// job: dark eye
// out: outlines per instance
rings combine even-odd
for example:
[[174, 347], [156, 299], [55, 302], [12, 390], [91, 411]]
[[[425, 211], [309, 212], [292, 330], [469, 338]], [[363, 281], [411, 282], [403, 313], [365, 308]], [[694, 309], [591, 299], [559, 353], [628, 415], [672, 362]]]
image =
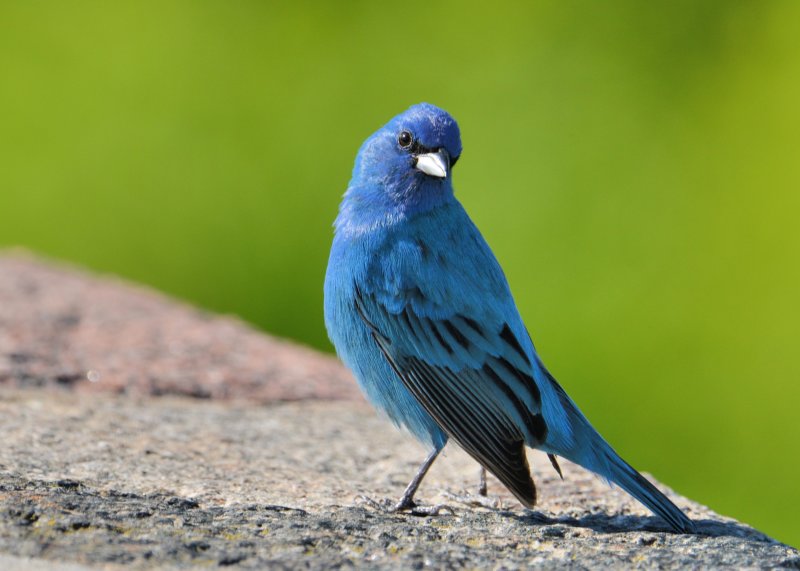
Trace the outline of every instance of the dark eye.
[[398, 138], [398, 143], [401, 148], [406, 148], [410, 147], [413, 141], [413, 138], [410, 132], [404, 130], [399, 133]]

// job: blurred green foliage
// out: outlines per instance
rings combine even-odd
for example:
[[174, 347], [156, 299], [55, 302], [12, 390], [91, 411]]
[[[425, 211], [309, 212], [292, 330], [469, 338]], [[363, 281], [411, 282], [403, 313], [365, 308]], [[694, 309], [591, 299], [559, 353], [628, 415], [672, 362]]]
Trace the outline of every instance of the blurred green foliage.
[[138, 280], [212, 310], [235, 313], [269, 331], [330, 351], [322, 321], [322, 285], [333, 220], [359, 143], [392, 116], [418, 101], [431, 101], [449, 110], [461, 123], [465, 151], [454, 174], [457, 193], [499, 256], [542, 356], [586, 413], [628, 460], [690, 496], [795, 545], [800, 544], [798, 426], [800, 311], [800, 2], [721, 1], [653, 3], [521, 2], [474, 9], [461, 2], [318, 2], [98, 1], [0, 3], [0, 245], [16, 245]]

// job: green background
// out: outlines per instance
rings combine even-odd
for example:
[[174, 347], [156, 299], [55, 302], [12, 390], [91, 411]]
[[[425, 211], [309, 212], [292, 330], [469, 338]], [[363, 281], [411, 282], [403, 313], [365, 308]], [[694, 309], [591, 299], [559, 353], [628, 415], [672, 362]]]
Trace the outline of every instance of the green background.
[[739, 1], [483, 3], [480, 11], [463, 2], [283, 4], [251, 1], [5, 2], [0, 3], [0, 245], [16, 245], [137, 280], [210, 309], [237, 314], [264, 329], [330, 351], [322, 320], [322, 285], [334, 216], [360, 142], [392, 116], [418, 101], [431, 101], [449, 110], [460, 122], [465, 150], [454, 174], [456, 190], [503, 264], [526, 322], [547, 364], [595, 424], [629, 461], [693, 498], [795, 545], [800, 544], [798, 430], [800, 293], [800, 2]]

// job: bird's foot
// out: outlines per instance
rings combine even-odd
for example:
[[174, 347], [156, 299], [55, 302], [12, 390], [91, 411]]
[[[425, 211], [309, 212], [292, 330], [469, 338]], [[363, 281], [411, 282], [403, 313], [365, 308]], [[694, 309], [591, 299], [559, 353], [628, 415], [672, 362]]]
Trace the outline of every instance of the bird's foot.
[[431, 506], [422, 506], [418, 505], [411, 499], [406, 500], [404, 497], [392, 507], [391, 511], [395, 513], [406, 512], [416, 516], [435, 516], [440, 515], [441, 512], [447, 512], [451, 515], [455, 515], [454, 511], [451, 507], [444, 504], [438, 504]]
[[388, 512], [391, 508], [391, 503], [385, 499], [381, 501], [377, 501], [365, 495], [358, 494], [354, 499], [355, 503], [361, 505], [366, 505], [371, 508], [380, 511]]
[[461, 494], [456, 494], [445, 492], [444, 495], [451, 500], [465, 505], [471, 507], [481, 507], [494, 510], [503, 509], [503, 505], [499, 498], [491, 498], [482, 494], [474, 495], [468, 492]]
[[417, 504], [411, 499], [402, 498], [398, 503], [392, 503], [388, 498], [381, 501], [377, 501], [364, 495], [360, 495], [355, 498], [357, 502], [365, 504], [374, 509], [387, 513], [406, 513], [416, 516], [437, 516], [447, 511], [450, 515], [456, 515], [452, 507], [442, 504], [438, 504], [431, 506], [422, 506]]

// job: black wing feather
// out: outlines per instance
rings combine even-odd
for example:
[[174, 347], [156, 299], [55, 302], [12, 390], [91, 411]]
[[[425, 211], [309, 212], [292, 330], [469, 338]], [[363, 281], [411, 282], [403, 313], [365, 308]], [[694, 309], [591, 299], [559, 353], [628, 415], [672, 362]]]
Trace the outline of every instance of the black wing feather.
[[[525, 449], [525, 441], [543, 441], [547, 430], [540, 409], [539, 392], [529, 372], [517, 370], [505, 357], [485, 355], [483, 366], [456, 370], [444, 365], [432, 364], [424, 358], [426, 347], [453, 355], [455, 347], [442, 335], [444, 330], [461, 350], [475, 349], [459, 325], [469, 327], [471, 335], [486, 335], [485, 328], [468, 318], [458, 316], [451, 320], [436, 320], [418, 317], [407, 309], [399, 314], [389, 314], [372, 299], [366, 299], [357, 291], [356, 310], [370, 330], [378, 347], [404, 385], [449, 436], [482, 465], [493, 474], [526, 506], [531, 507], [536, 503], [536, 489], [531, 477]], [[507, 326], [495, 334], [511, 353], [522, 351]], [[391, 336], [401, 334], [415, 348], [414, 355], [399, 351]], [[522, 401], [515, 391], [527, 391], [529, 399], [537, 409], [532, 409]], [[374, 321], [368, 317], [369, 312], [379, 312]], [[388, 331], [381, 331], [375, 323], [381, 323]]]

